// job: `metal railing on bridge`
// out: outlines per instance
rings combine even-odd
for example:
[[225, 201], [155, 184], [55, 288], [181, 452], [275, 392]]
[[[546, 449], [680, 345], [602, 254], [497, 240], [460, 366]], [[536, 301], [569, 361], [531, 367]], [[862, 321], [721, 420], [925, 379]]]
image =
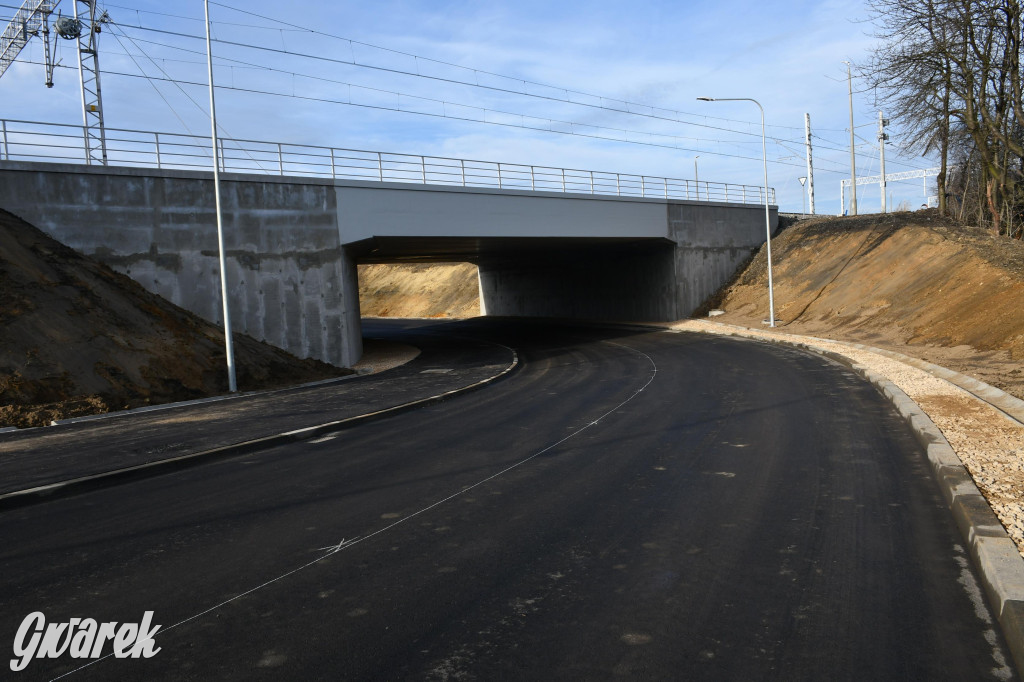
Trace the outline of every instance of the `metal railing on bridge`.
[[[226, 172], [487, 188], [734, 203], [764, 204], [764, 187], [641, 175], [393, 153], [241, 139], [219, 138], [221, 170]], [[165, 169], [202, 170], [210, 168], [212, 156], [208, 137], [182, 134], [107, 128], [106, 135], [108, 165]], [[42, 162], [89, 163], [85, 126], [0, 119], [0, 159]], [[769, 187], [768, 202], [775, 204], [775, 190]]]

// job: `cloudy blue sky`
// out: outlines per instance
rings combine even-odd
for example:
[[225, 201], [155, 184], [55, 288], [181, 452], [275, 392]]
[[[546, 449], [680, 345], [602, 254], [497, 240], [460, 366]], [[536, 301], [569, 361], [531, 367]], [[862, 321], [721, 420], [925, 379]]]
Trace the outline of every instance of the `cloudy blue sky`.
[[[813, 134], [817, 212], [839, 213], [839, 180], [849, 175], [849, 115], [845, 60], [863, 60], [872, 44], [865, 5], [855, 0], [796, 1], [787, 3], [635, 0], [631, 2], [410, 0], [274, 2], [211, 2], [218, 117], [223, 134], [238, 138], [684, 178], [692, 178], [697, 155], [700, 179], [762, 185], [759, 116], [751, 102], [697, 102], [697, 96], [756, 98], [764, 105], [768, 127], [769, 178], [783, 210], [801, 211], [805, 201], [798, 178], [805, 175], [804, 112], [811, 114]], [[105, 119], [107, 128], [209, 134], [202, 1], [100, 3], [112, 20], [99, 36]], [[34, 39], [0, 81], [0, 119], [81, 123], [77, 71], [58, 67], [52, 90], [43, 86], [42, 44]], [[858, 175], [878, 174], [877, 111], [869, 91], [854, 96]], [[923, 182], [889, 183], [892, 199], [916, 208], [924, 199]], [[931, 159], [901, 156], [891, 143], [886, 158], [887, 173], [931, 167]], [[861, 213], [880, 210], [879, 189], [863, 186], [857, 191]], [[65, 67], [78, 67], [72, 42], [60, 42], [57, 55]], [[0, 0], [0, 17], [8, 21], [18, 0]], [[70, 15], [74, 3], [66, 0], [57, 9]], [[891, 128], [892, 142], [899, 142], [899, 127]]]

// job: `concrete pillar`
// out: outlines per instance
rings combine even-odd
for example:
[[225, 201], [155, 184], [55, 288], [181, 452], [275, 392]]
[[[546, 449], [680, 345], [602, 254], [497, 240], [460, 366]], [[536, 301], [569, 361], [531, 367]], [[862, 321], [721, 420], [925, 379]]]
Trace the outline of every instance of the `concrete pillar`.
[[359, 298], [358, 268], [352, 252], [349, 248], [343, 248], [342, 268], [341, 272], [342, 300], [343, 305], [339, 328], [340, 333], [341, 365], [350, 367], [360, 360], [363, 351], [360, 307]]

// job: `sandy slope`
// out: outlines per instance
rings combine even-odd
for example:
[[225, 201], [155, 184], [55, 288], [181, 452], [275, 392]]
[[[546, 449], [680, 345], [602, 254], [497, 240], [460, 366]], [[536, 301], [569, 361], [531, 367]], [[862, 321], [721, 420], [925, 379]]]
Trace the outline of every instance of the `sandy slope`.
[[[899, 351], [976, 377], [1024, 399], [1024, 243], [1001, 238], [976, 228], [957, 227], [939, 218], [935, 210], [877, 216], [817, 219], [792, 226], [773, 240], [773, 266], [777, 320], [782, 331], [858, 342]], [[749, 266], [704, 307], [726, 311], [717, 321], [756, 327], [768, 316], [766, 261], [763, 247]]]
[[[63, 245], [9, 213], [0, 210], [0, 426], [38, 426], [60, 418], [213, 395], [227, 391], [223, 336], [218, 328], [151, 293], [129, 279]], [[318, 362], [298, 359], [283, 351], [240, 335], [234, 336], [239, 388], [243, 390], [300, 383], [350, 372]]]
[[462, 318], [480, 315], [479, 296], [476, 266], [466, 263], [439, 264], [406, 264], [360, 265], [359, 270], [361, 314], [365, 316], [388, 317], [417, 317]]

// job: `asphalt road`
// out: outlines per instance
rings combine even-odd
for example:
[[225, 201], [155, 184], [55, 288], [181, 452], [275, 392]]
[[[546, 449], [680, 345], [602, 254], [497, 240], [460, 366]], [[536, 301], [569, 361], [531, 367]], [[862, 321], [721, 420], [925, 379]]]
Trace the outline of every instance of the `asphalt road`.
[[[153, 610], [159, 653], [147, 660], [106, 658], [64, 679], [604, 680], [1012, 679], [1000, 634], [975, 587], [959, 538], [914, 438], [884, 399], [852, 372], [814, 355], [751, 342], [694, 335], [479, 321], [451, 326], [453, 333], [499, 341], [521, 351], [521, 369], [485, 390], [304, 443], [0, 513], [0, 641], [8, 652], [24, 616], [39, 610], [52, 622], [89, 617], [99, 621], [136, 622]], [[86, 663], [65, 657], [32, 661], [24, 673], [0, 672], [3, 679], [51, 679]]]
[[283, 390], [254, 393], [103, 415], [99, 418], [52, 427], [19, 430], [0, 435], [0, 495], [204, 451], [365, 414], [444, 393], [491, 377], [508, 367], [514, 355], [504, 346], [454, 335], [418, 321], [367, 321], [367, 335], [396, 333], [423, 352], [412, 361], [385, 374], [355, 377]]

